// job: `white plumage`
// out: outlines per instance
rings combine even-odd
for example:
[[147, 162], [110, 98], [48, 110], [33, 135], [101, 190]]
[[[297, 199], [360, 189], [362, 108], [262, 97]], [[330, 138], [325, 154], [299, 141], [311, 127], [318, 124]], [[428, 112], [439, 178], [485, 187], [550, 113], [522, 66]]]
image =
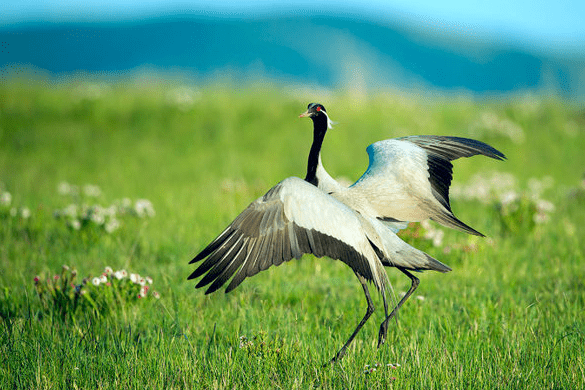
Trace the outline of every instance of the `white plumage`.
[[434, 203], [438, 203], [432, 196], [427, 167], [427, 152], [411, 142], [392, 139], [374, 143], [367, 148], [370, 161], [368, 168], [359, 180], [350, 188], [351, 196], [358, 196], [367, 200], [375, 212], [376, 217], [391, 217], [400, 221], [419, 221], [430, 218], [420, 206], [423, 199], [431, 199]]
[[[342, 186], [327, 173], [322, 164], [320, 154], [322, 142], [331, 122], [323, 105], [312, 103], [301, 117], [310, 117], [314, 124], [314, 137], [309, 156], [305, 180], [294, 177], [283, 180], [250, 205], [213, 241], [190, 262], [204, 261], [188, 278], [203, 277], [195, 287], [209, 286], [206, 293], [214, 292], [232, 278], [225, 292], [235, 288], [246, 278], [270, 267], [309, 253], [319, 257], [325, 256], [342, 261], [352, 268], [363, 288], [368, 305], [366, 313], [349, 339], [332, 360], [336, 361], [344, 355], [347, 348], [374, 310], [367, 283], [372, 282], [383, 297], [386, 318], [380, 326], [378, 347], [384, 342], [389, 321], [417, 287], [419, 280], [408, 271], [434, 270], [446, 273], [450, 268], [401, 240], [395, 233], [406, 226], [408, 221], [420, 221], [430, 218], [444, 225], [473, 234], [482, 235], [457, 219], [451, 212], [448, 191], [452, 176], [451, 160], [481, 154], [498, 159], [506, 158], [502, 153], [482, 142], [458, 137], [422, 136], [406, 137], [376, 142], [368, 147], [369, 165], [365, 173], [350, 187]], [[409, 290], [389, 315], [386, 294], [389, 284], [384, 266], [394, 266], [413, 281]]]

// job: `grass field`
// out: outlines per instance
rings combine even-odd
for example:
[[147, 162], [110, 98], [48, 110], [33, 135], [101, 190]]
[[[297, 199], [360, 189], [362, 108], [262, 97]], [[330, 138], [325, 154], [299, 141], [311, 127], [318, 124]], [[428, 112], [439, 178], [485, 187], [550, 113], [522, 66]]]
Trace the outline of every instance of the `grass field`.
[[[81, 388], [85, 389], [156, 388], [326, 388], [554, 388], [585, 388], [585, 152], [585, 112], [555, 99], [524, 96], [512, 99], [475, 101], [465, 98], [432, 98], [379, 93], [356, 102], [349, 94], [332, 92], [318, 95], [270, 86], [249, 85], [241, 89], [212, 85], [189, 88], [161, 83], [95, 84], [79, 82], [58, 85], [3, 83], [0, 94], [0, 388]], [[402, 237], [452, 267], [453, 273], [422, 273], [420, 286], [390, 327], [387, 344], [376, 349], [378, 327], [384, 316], [377, 309], [340, 364], [322, 368], [344, 342], [366, 310], [362, 290], [351, 270], [341, 262], [307, 256], [252, 277], [231, 293], [206, 296], [185, 279], [193, 269], [187, 262], [225, 227], [246, 205], [285, 177], [303, 176], [312, 136], [312, 123], [296, 118], [311, 100], [322, 102], [337, 125], [327, 134], [322, 161], [333, 176], [356, 180], [367, 166], [366, 145], [381, 139], [414, 134], [470, 136], [492, 144], [509, 157], [505, 163], [477, 157], [455, 162], [452, 206], [458, 217], [489, 237], [481, 239], [432, 225], [411, 226]], [[125, 278], [118, 280], [114, 273], [95, 286], [105, 267], [152, 277], [148, 293]], [[410, 281], [396, 270], [387, 269], [397, 299]]]

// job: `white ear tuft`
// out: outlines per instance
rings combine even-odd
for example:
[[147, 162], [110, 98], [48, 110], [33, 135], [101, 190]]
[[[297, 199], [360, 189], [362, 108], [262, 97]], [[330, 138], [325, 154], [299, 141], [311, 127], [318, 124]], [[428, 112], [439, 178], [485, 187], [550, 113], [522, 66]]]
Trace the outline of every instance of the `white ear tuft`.
[[337, 122], [331, 121], [328, 115], [325, 111], [321, 111], [322, 113], [326, 115], [327, 119], [327, 125], [328, 129], [333, 129], [333, 125], [339, 123]]

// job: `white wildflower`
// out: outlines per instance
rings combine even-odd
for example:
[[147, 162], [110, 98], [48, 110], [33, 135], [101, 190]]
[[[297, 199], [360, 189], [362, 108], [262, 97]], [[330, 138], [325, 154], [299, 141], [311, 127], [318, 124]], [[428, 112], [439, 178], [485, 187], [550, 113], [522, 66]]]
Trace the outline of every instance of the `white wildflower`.
[[147, 276], [146, 278], [145, 276], [145, 279], [148, 284], [152, 284], [153, 283], [153, 279], [152, 278]]
[[23, 219], [27, 219], [31, 216], [31, 212], [29, 208], [25, 207], [21, 209], [21, 216]]
[[416, 298], [417, 300], [424, 301], [426, 298], [425, 297], [421, 295], [417, 295]]
[[132, 273], [130, 275], [130, 279], [132, 283], [138, 284], [140, 279], [140, 276], [138, 274]]
[[469, 134], [477, 138], [481, 138], [485, 135], [498, 135], [507, 137], [515, 143], [520, 144], [524, 142], [525, 138], [524, 130], [517, 124], [507, 118], [501, 118], [496, 114], [492, 112], [483, 112], [480, 116], [479, 120], [472, 124], [469, 129]]
[[73, 218], [77, 218], [78, 214], [78, 206], [75, 204], [69, 204], [64, 210], [63, 208], [62, 214], [67, 217]]
[[138, 284], [140, 284], [140, 286], [144, 286], [146, 285], [146, 281], [145, 278], [140, 277], [138, 281]]
[[433, 246], [437, 247], [441, 246], [443, 241], [444, 235], [444, 231], [442, 230], [436, 230], [433, 239]]
[[125, 269], [119, 270], [120, 274], [121, 272], [122, 278], [124, 278], [128, 276], [128, 272]]
[[132, 207], [132, 203], [131, 199], [127, 198], [123, 198], [120, 202], [119, 200], [119, 211], [122, 213], [128, 212]]
[[151, 202], [149, 200], [145, 199], [140, 199], [135, 202], [134, 212], [141, 218], [143, 218], [146, 216], [150, 217], [154, 217], [155, 213], [154, 209]]
[[422, 221], [421, 220], [420, 225], [421, 227], [426, 230], [430, 230], [433, 229], [433, 228], [429, 220], [427, 219]]
[[105, 222], [105, 217], [99, 206], [94, 206], [93, 210], [94, 211], [89, 214], [91, 214], [90, 218], [93, 223], [100, 226], [104, 224]]
[[546, 213], [547, 212], [551, 212], [555, 210], [555, 206], [552, 202], [541, 199], [539, 199], [536, 204], [537, 210], [540, 212]]
[[554, 184], [554, 179], [550, 176], [545, 176], [540, 180], [536, 178], [530, 178], [528, 181], [528, 186], [533, 198], [538, 198], [544, 190], [551, 188]]
[[100, 278], [96, 277], [95, 276], [92, 280], [92, 284], [96, 286], [98, 286], [99, 285], [101, 281]]
[[422, 227], [426, 230], [424, 236], [423, 236], [425, 239], [432, 240], [433, 246], [438, 247], [442, 245], [443, 240], [444, 236], [444, 231], [442, 230], [436, 229], [426, 220], [421, 223]]
[[116, 206], [114, 205], [110, 205], [109, 207], [105, 208], [102, 209], [103, 214], [110, 217], [114, 217], [116, 214]]
[[121, 271], [120, 272], [119, 270], [114, 273], [114, 277], [119, 280], [123, 279], [124, 277], [124, 276]]
[[111, 233], [118, 229], [120, 226], [120, 225], [119, 221], [115, 218], [111, 218], [105, 225], [104, 227], [107, 233]]
[[160, 299], [160, 295], [157, 291], [153, 291], [153, 293], [152, 294], [155, 299]]
[[80, 230], [81, 226], [81, 224], [79, 220], [75, 219], [69, 222], [70, 227], [74, 230]]
[[96, 185], [87, 184], [83, 187], [83, 191], [86, 196], [91, 197], [98, 197], [101, 195], [101, 191], [100, 187]]
[[502, 206], [506, 206], [514, 202], [519, 199], [519, 195], [516, 191], [510, 190], [500, 195], [500, 201], [502, 205]]
[[109, 266], [106, 266], [104, 270], [104, 271], [107, 275], [111, 275], [113, 273], [113, 269]]
[[61, 195], [69, 195], [71, 192], [71, 188], [70, 184], [64, 181], [58, 184], [58, 193]]
[[108, 280], [106, 275], [105, 274], [101, 274], [99, 278], [101, 283], [107, 283]]
[[8, 192], [2, 192], [0, 196], [0, 205], [6, 207], [10, 205], [12, 201], [12, 195]]
[[63, 195], [76, 196], [79, 194], [79, 187], [76, 185], [70, 184], [66, 182], [61, 182], [58, 186], [58, 190], [59, 194]]
[[470, 180], [468, 185], [462, 186], [455, 184], [450, 189], [451, 198], [454, 199], [460, 198], [468, 200], [477, 200], [485, 204], [490, 203], [493, 199], [494, 195], [501, 199], [503, 193], [508, 195], [511, 200], [513, 190], [516, 185], [516, 179], [512, 174], [495, 172], [490, 176], [486, 176], [482, 174], [475, 174]]
[[147, 295], [148, 293], [149, 287], [147, 286], [142, 286], [140, 290], [140, 293], [143, 297]]

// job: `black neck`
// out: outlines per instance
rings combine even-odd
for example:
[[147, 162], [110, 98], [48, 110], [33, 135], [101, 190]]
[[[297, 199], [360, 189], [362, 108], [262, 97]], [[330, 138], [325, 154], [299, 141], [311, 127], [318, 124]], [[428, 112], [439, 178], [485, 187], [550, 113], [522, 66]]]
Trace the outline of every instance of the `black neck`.
[[318, 187], [318, 179], [316, 175], [319, 159], [320, 152], [325, 135], [327, 131], [327, 116], [322, 114], [323, 115], [318, 115], [312, 118], [314, 126], [314, 136], [308, 159], [307, 174], [304, 180]]

